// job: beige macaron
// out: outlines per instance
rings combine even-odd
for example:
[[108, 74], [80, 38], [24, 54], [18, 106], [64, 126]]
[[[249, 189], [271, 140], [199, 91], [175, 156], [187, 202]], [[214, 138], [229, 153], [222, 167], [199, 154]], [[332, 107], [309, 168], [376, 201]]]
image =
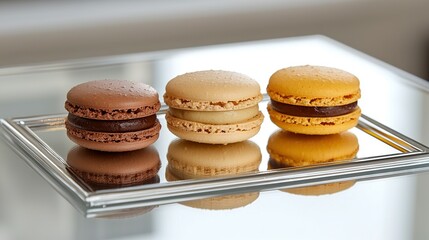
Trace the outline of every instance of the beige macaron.
[[317, 135], [333, 134], [345, 131], [357, 125], [361, 112], [357, 104], [358, 99], [361, 97], [360, 88], [360, 82], [358, 78], [352, 74], [343, 70], [329, 67], [305, 65], [285, 68], [277, 71], [270, 77], [267, 92], [271, 99], [267, 107], [271, 121], [284, 130], [302, 134]]
[[215, 144], [225, 144], [243, 141], [252, 137], [258, 133], [263, 120], [263, 116], [259, 109], [258, 104], [262, 99], [258, 82], [243, 74], [235, 72], [216, 70], [209, 70], [205, 71], [191, 72], [176, 77], [170, 80], [166, 86], [166, 91], [164, 95], [164, 101], [170, 107], [166, 115], [167, 126], [171, 132], [180, 138], [195, 142]]

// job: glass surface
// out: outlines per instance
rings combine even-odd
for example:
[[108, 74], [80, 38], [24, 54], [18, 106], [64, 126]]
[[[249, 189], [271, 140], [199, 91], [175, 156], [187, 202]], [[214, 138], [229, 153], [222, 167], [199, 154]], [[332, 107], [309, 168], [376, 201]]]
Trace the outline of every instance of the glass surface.
[[[0, 239], [59, 239], [188, 239], [192, 236], [203, 236], [207, 239], [230, 238], [267, 239], [427, 239], [429, 232], [426, 226], [429, 214], [427, 185], [429, 181], [428, 173], [355, 182], [348, 188], [336, 193], [314, 196], [300, 195], [278, 190], [260, 192], [256, 199], [245, 206], [226, 210], [210, 210], [190, 207], [183, 204], [173, 204], [161, 205], [152, 209], [142, 209], [108, 217], [85, 219], [80, 212], [61, 195], [4, 144], [0, 144], [0, 151]], [[313, 64], [342, 68], [358, 76], [361, 80], [362, 98], [359, 102], [364, 114], [403, 134], [429, 146], [428, 111], [429, 98], [428, 83], [411, 75], [324, 37], [311, 36], [306, 37], [205, 47], [86, 60], [43, 66], [0, 69], [0, 118], [65, 113], [63, 106], [66, 92], [74, 85], [88, 80], [108, 78], [127, 79], [146, 82], [154, 86], [162, 96], [165, 84], [170, 78], [182, 73], [202, 69], [223, 69], [241, 72], [258, 79], [263, 92], [271, 74], [280, 68], [294, 65]], [[64, 136], [63, 130], [37, 133], [61, 155], [67, 153], [71, 143], [66, 141], [55, 141], [57, 137]], [[160, 143], [168, 143], [174, 138], [168, 134], [156, 143], [161, 157], [167, 146]], [[362, 149], [357, 157], [365, 157], [386, 151], [377, 147], [370, 151]], [[267, 157], [264, 142], [260, 147], [265, 162]], [[261, 138], [267, 139], [272, 132], [260, 132]], [[361, 139], [360, 130], [352, 130]], [[264, 124], [270, 121], [266, 118]]]

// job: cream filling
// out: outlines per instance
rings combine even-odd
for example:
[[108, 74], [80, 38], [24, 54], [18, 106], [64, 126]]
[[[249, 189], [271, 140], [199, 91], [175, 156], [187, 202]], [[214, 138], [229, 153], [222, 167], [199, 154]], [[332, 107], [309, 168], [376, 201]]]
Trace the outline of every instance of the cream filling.
[[170, 114], [177, 118], [195, 122], [210, 124], [230, 124], [242, 122], [249, 119], [255, 117], [259, 112], [259, 106], [255, 104], [255, 106], [243, 109], [230, 111], [192, 111], [170, 108], [169, 109]]

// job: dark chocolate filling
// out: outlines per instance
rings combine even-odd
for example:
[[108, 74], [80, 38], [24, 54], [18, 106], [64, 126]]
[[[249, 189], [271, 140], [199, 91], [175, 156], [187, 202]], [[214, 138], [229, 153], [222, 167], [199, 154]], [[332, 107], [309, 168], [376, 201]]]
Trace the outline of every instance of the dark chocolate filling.
[[289, 115], [293, 116], [304, 117], [331, 117], [338, 116], [350, 113], [354, 111], [357, 107], [357, 101], [346, 105], [329, 107], [309, 106], [302, 106], [287, 104], [271, 100], [271, 105], [272, 109], [278, 112]]
[[68, 114], [67, 121], [73, 127], [89, 131], [101, 132], [120, 133], [138, 131], [150, 128], [155, 125], [156, 119], [156, 115], [151, 115], [146, 117], [134, 119], [124, 120], [97, 120], [84, 118], [76, 116], [72, 114]]

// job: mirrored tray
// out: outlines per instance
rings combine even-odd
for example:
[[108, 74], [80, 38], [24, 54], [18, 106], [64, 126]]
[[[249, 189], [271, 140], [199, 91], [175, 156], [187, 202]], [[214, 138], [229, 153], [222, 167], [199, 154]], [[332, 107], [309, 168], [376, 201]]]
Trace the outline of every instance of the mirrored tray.
[[262, 156], [262, 160], [258, 172], [246, 174], [200, 180], [185, 180], [169, 182], [165, 178], [165, 172], [167, 164], [166, 155], [170, 142], [177, 138], [167, 130], [164, 115], [166, 107], [162, 107], [158, 117], [163, 127], [158, 140], [154, 145], [158, 152], [162, 162], [162, 166], [159, 172], [159, 182], [141, 185], [109, 189], [96, 189], [85, 183], [68, 170], [66, 159], [68, 151], [76, 145], [67, 138], [64, 126], [65, 114], [5, 119], [0, 120], [2, 136], [17, 153], [37, 172], [45, 179], [61, 194], [87, 217], [98, 217], [145, 207], [230, 194], [298, 187], [349, 180], [359, 180], [393, 176], [407, 174], [429, 170], [429, 161], [428, 148], [417, 142], [403, 135], [364, 115], [360, 118], [358, 126], [349, 131], [358, 137], [359, 147], [359, 152], [354, 160], [308, 167], [268, 170], [269, 155], [265, 149], [270, 135], [279, 129], [270, 121], [266, 110], [267, 96], [260, 104], [260, 109], [266, 117], [259, 133], [249, 140], [259, 145]]

